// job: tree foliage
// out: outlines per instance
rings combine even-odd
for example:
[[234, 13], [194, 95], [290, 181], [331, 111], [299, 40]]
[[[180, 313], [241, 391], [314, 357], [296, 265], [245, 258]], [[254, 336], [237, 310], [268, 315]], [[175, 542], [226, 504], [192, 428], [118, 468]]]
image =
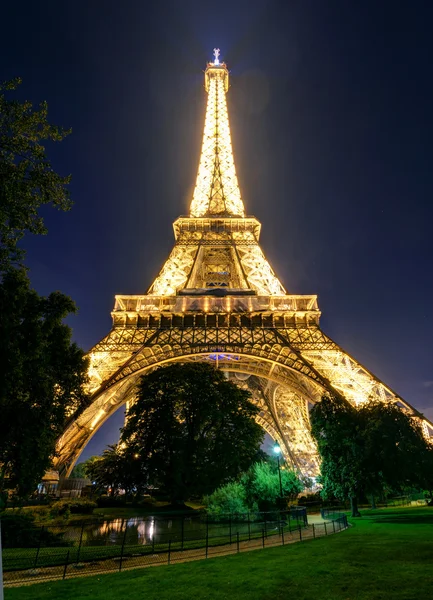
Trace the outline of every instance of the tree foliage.
[[265, 461], [255, 462], [246, 473], [242, 474], [238, 481], [231, 482], [219, 487], [211, 494], [204, 498], [208, 514], [214, 517], [219, 517], [229, 513], [240, 515], [249, 511], [271, 511], [283, 506], [287, 507], [287, 502], [295, 499], [304, 488], [303, 484], [299, 476], [286, 465], [282, 465], [280, 472], [283, 498], [283, 503], [280, 493], [280, 482], [277, 463], [269, 458]]
[[361, 494], [381, 494], [388, 488], [396, 490], [410, 484], [421, 485], [425, 474], [420, 465], [424, 464], [428, 446], [416, 421], [397, 406], [391, 403], [369, 402], [356, 409], [343, 399], [338, 397], [323, 397], [320, 403], [315, 405], [311, 413], [312, 432], [317, 442], [321, 460], [322, 496], [351, 500], [353, 516], [358, 516], [357, 500]]
[[77, 463], [74, 467], [69, 477], [72, 479], [79, 478], [90, 478], [89, 472], [93, 463], [102, 457], [95, 455], [90, 457], [86, 460], [82, 462]]
[[62, 320], [69, 314], [75, 312], [75, 306], [71, 299], [57, 291], [46, 297], [41, 297], [31, 288], [26, 272], [22, 269], [15, 269], [5, 273], [0, 285], [0, 493], [6, 486], [15, 488], [21, 496], [34, 490], [54, 455], [56, 438], [61, 434], [67, 420], [78, 413], [88, 402], [83, 387], [87, 379], [87, 364], [82, 351], [75, 343], [71, 343], [71, 330]]
[[168, 495], [174, 504], [181, 504], [189, 497], [207, 494], [223, 483], [237, 477], [251, 465], [263, 439], [263, 431], [254, 419], [259, 409], [250, 401], [250, 394], [225, 378], [223, 373], [207, 363], [173, 364], [159, 369], [142, 378], [136, 398], [128, 412], [126, 424], [120, 439], [148, 474], [150, 483], [159, 488]]
[[86, 463], [85, 471], [90, 479], [100, 488], [110, 492], [112, 496], [117, 495], [121, 489], [127, 493], [143, 491], [147, 484], [147, 473], [143, 464], [128, 448], [123, 447], [119, 444], [109, 445], [104, 451], [102, 457], [97, 457]]
[[46, 155], [43, 142], [61, 141], [69, 132], [50, 124], [47, 119], [48, 113], [47, 102], [43, 102], [35, 109], [30, 102], [7, 99], [7, 92], [14, 91], [21, 82], [18, 78], [0, 86], [0, 272], [23, 258], [25, 252], [18, 247], [18, 243], [27, 232], [34, 234], [45, 234], [46, 230], [40, 211], [41, 206], [49, 204], [62, 210], [69, 210], [71, 203], [67, 187], [71, 177], [63, 177], [54, 171]]
[[276, 464], [271, 461], [263, 461], [254, 464], [248, 472], [243, 476], [242, 480], [245, 487], [248, 506], [252, 507], [256, 504], [260, 510], [265, 511], [272, 510], [279, 505], [281, 501], [280, 486], [280, 475], [281, 479], [282, 496], [286, 505], [288, 500], [293, 500], [302, 491], [304, 487], [298, 475], [291, 469], [283, 465], [279, 472]]
[[212, 518], [219, 518], [230, 515], [242, 515], [248, 513], [250, 507], [248, 507], [245, 487], [241, 481], [233, 481], [220, 486], [211, 494], [204, 497], [204, 502], [206, 506], [208, 516]]

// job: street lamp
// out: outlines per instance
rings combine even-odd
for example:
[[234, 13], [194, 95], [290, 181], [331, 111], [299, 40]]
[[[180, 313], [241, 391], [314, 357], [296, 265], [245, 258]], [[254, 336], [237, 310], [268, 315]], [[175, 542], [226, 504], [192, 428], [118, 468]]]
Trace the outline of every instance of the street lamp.
[[283, 497], [282, 484], [281, 474], [280, 465], [280, 459], [281, 449], [278, 443], [276, 442], [273, 448], [274, 453], [277, 455], [278, 467], [279, 481], [280, 491], [280, 495], [281, 499]]

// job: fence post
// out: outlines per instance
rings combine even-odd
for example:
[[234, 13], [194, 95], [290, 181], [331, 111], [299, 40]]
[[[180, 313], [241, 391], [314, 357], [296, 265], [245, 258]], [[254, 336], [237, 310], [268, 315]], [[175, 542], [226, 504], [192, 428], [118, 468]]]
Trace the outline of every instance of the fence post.
[[333, 533], [335, 533], [335, 520], [332, 521], [333, 527]]
[[237, 540], [237, 550], [238, 554], [240, 552], [239, 541], [239, 532], [238, 530], [236, 534]]
[[282, 544], [284, 547], [285, 543], [284, 532], [284, 527], [282, 524], [281, 529]]
[[232, 516], [230, 512], [229, 523], [229, 532], [230, 546], [232, 542], [232, 522], [231, 518]]
[[302, 528], [299, 524], [298, 528], [299, 526], [299, 540], [302, 541]]
[[36, 568], [38, 559], [40, 551], [42, 539], [44, 528], [44, 526], [42, 526], [40, 532], [38, 547], [36, 553], [34, 565], [35, 570]]
[[263, 528], [262, 529], [262, 546], [264, 549], [265, 545], [265, 532]]
[[327, 533], [327, 526], [325, 525], [327, 525], [325, 521], [324, 523], [325, 535], [329, 535]]
[[121, 554], [119, 565], [119, 571], [121, 571], [122, 567], [123, 557], [124, 553], [124, 549], [127, 531], [128, 521], [126, 521], [126, 524], [124, 533], [122, 541]]
[[289, 524], [289, 531], [291, 534], [291, 515], [290, 508], [288, 512]]
[[205, 556], [207, 560], [208, 557], [208, 529], [206, 532], [206, 552]]
[[170, 564], [171, 554], [171, 539], [169, 539], [168, 552], [168, 564]]
[[77, 553], [76, 562], [77, 564], [79, 561], [81, 548], [83, 535], [84, 525], [84, 521], [82, 524], [80, 536], [79, 545]]
[[314, 540], [316, 536], [315, 535], [315, 526], [313, 522], [312, 527], [313, 534], [313, 538]]
[[181, 527], [181, 549], [183, 552], [184, 546], [184, 528], [185, 516], [182, 516]]
[[248, 510], [248, 538], [250, 542], [251, 540], [251, 535], [250, 518], [250, 513]]
[[68, 550], [64, 567], [63, 576], [63, 581], [66, 577], [67, 567], [69, 563], [69, 560], [70, 550]]
[[156, 553], [155, 552], [155, 517], [153, 520], [152, 538], [152, 554]]
[[265, 521], [264, 519], [265, 530], [264, 528], [265, 532], [265, 536], [267, 539], [267, 513], [264, 513]]

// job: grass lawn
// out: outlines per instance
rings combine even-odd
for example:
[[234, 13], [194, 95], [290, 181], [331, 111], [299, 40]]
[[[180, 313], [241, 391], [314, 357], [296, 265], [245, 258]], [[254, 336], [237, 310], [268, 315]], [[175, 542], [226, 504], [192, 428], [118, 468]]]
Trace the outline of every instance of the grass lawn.
[[382, 509], [375, 511], [364, 511], [361, 519], [353, 520], [354, 528], [333, 536], [287, 546], [254, 551], [242, 554], [182, 564], [127, 571], [117, 574], [80, 578], [5, 590], [5, 600], [78, 600], [84, 598], [95, 600], [116, 600], [123, 598], [154, 600], [205, 600], [275, 600], [293, 598], [297, 600], [389, 600], [419, 600], [433, 597], [433, 507], [416, 507], [402, 509]]

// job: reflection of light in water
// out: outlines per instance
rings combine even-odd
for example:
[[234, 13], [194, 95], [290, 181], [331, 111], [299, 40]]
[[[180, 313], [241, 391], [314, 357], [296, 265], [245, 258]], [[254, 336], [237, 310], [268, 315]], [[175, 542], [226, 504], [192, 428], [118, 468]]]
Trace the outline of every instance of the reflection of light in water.
[[[153, 542], [158, 538], [158, 533], [154, 517], [142, 518], [144, 517], [134, 517], [127, 519], [117, 519], [109, 521], [105, 521], [95, 526], [86, 527], [87, 537], [88, 540], [99, 540], [98, 543], [113, 544], [117, 544], [121, 543], [124, 535], [126, 534], [127, 544], [134, 543], [145, 545]], [[170, 528], [173, 526], [173, 521], [164, 523]], [[70, 539], [74, 539], [77, 535], [74, 527], [73, 535]]]
[[99, 528], [98, 533], [100, 535], [110, 534], [114, 532], [115, 533], [121, 532], [122, 531], [123, 519], [119, 520], [118, 518], [118, 520], [108, 521], [104, 522]]
[[137, 530], [138, 538], [138, 542], [141, 543], [145, 544], [146, 542], [146, 535], [145, 537], [146, 531], [146, 525], [144, 521], [142, 521], [138, 523]]
[[152, 517], [149, 527], [149, 537], [150, 541], [152, 541], [154, 536], [155, 522], [155, 521]]

